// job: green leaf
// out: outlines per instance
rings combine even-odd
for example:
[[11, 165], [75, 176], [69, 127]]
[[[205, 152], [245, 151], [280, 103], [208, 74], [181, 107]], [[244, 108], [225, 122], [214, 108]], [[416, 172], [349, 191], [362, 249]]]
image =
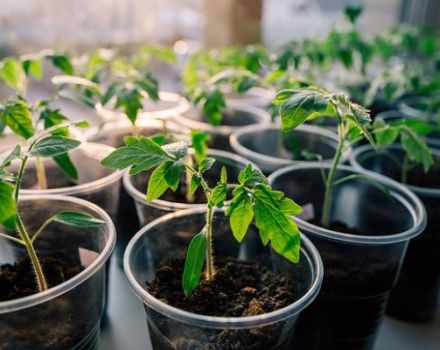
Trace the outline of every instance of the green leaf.
[[[277, 99], [280, 100], [284, 99], [280, 107], [280, 113], [283, 131], [288, 131], [295, 128], [303, 123], [307, 120], [315, 118], [319, 116], [326, 116], [334, 114], [333, 108], [329, 102], [330, 100], [330, 96], [318, 90], [305, 89], [303, 90], [297, 90], [281, 91], [279, 97], [277, 93]], [[285, 97], [288, 92], [291, 96], [286, 99], [285, 98]]]
[[114, 151], [102, 160], [100, 163], [107, 167], [117, 169], [122, 169], [131, 166], [130, 173], [132, 175], [139, 173], [141, 171], [147, 170], [159, 164], [168, 158], [169, 156], [160, 146], [150, 139], [143, 137], [137, 138], [130, 136], [124, 139], [126, 146], [120, 148]]
[[89, 214], [85, 212], [77, 211], [62, 211], [53, 216], [52, 221], [62, 223], [67, 225], [81, 228], [98, 227], [104, 224], [104, 221], [96, 218]]
[[212, 192], [209, 199], [209, 205], [213, 206], [222, 207], [224, 202], [226, 199], [228, 191], [228, 185], [222, 182], [218, 182], [217, 184], [212, 191]]
[[238, 242], [241, 242], [245, 236], [254, 216], [252, 199], [248, 194], [242, 187], [238, 187], [233, 191], [234, 197], [230, 204], [227, 208], [225, 214], [230, 217], [230, 225], [234, 236]]
[[204, 231], [203, 231], [194, 236], [189, 245], [187, 252], [182, 279], [182, 285], [185, 295], [188, 296], [192, 293], [199, 283], [205, 259], [206, 251], [207, 251], [208, 241]]
[[115, 107], [118, 108], [122, 108], [124, 112], [133, 125], [136, 121], [138, 115], [138, 111], [143, 109], [142, 99], [143, 98], [138, 89], [134, 88], [124, 88], [117, 96]]
[[68, 75], [73, 75], [74, 73], [74, 68], [68, 56], [63, 54], [52, 54], [54, 55], [49, 55], [45, 57], [50, 60], [54, 66], [61, 70], [63, 72]]
[[274, 191], [267, 185], [257, 185], [254, 190], [255, 201], [253, 208], [256, 221], [256, 225], [260, 232], [260, 236], [264, 245], [266, 245], [270, 242], [275, 251], [293, 263], [298, 263], [300, 255], [300, 233], [298, 227], [291, 217], [293, 215], [298, 215], [301, 211], [301, 207], [289, 199], [285, 198], [283, 193], [278, 191]]
[[221, 171], [220, 182], [225, 183], [223, 184], [227, 184], [227, 170], [225, 166], [222, 166]]
[[26, 76], [22, 66], [18, 60], [11, 58], [7, 58], [0, 62], [0, 79], [7, 85], [16, 90], [20, 92], [24, 89]]
[[36, 59], [27, 59], [22, 62], [23, 69], [26, 74], [27, 75], [31, 75], [37, 80], [41, 80], [43, 76], [43, 71], [42, 67], [41, 62], [39, 59], [35, 58]]
[[175, 142], [164, 145], [162, 148], [168, 155], [175, 158], [176, 159], [180, 159], [186, 156], [188, 151], [188, 144], [184, 141], [178, 141], [180, 142]]
[[192, 130], [191, 132], [192, 144], [193, 149], [194, 147], [195, 154], [194, 156], [197, 162], [198, 163], [199, 163], [206, 157], [208, 148], [208, 143], [211, 139], [210, 135], [207, 134], [201, 131], [196, 130]]
[[157, 80], [149, 73], [147, 73], [143, 79], [137, 80], [135, 81], [135, 85], [136, 85], [141, 89], [147, 93], [150, 99], [154, 101], [158, 101], [159, 99], [159, 88]]
[[268, 180], [260, 170], [256, 169], [250, 164], [248, 164], [239, 174], [238, 178], [239, 182], [241, 185], [250, 186], [254, 186], [258, 184], [268, 184]]
[[425, 172], [427, 172], [433, 164], [434, 162], [431, 151], [425, 141], [418, 136], [413, 130], [408, 127], [402, 126], [401, 129], [401, 139], [402, 145], [406, 152], [410, 160], [417, 163], [422, 165]]
[[16, 145], [14, 148], [3, 161], [1, 165], [0, 164], [0, 169], [2, 170], [6, 167], [10, 166], [11, 162], [20, 157], [21, 153], [21, 147], [20, 145]]
[[[61, 113], [59, 109], [54, 110], [46, 107], [41, 110], [40, 114], [40, 118], [44, 123], [44, 129], [46, 130], [56, 125], [58, 125], [68, 120], [66, 116]], [[63, 136], [67, 137], [69, 134], [67, 127], [54, 132], [53, 135]]]
[[373, 125], [374, 129], [373, 132], [375, 136], [376, 142], [378, 146], [387, 146], [395, 142], [399, 135], [399, 129], [386, 124], [382, 118], [376, 118]]
[[60, 136], [49, 136], [37, 141], [29, 153], [33, 156], [48, 157], [53, 157], [67, 152], [79, 146], [81, 142], [77, 140], [64, 137]]
[[32, 118], [30, 113], [29, 108], [25, 101], [18, 99], [9, 100], [4, 104], [0, 106], [0, 119], [2, 123], [9, 127], [12, 131], [23, 138], [28, 139], [34, 135], [34, 130], [32, 122]]
[[200, 185], [202, 179], [200, 175], [196, 173], [194, 173], [191, 178], [189, 191], [190, 191], [191, 194], [194, 194]]
[[16, 204], [14, 198], [14, 192], [15, 186], [9, 183], [0, 180], [0, 223], [7, 227], [11, 229], [15, 228], [16, 212]]
[[202, 173], [210, 169], [215, 162], [216, 161], [215, 158], [209, 157], [204, 159], [200, 162], [199, 169], [199, 171]]
[[152, 173], [149, 179], [146, 197], [148, 202], [158, 198], [170, 187], [174, 192], [177, 189], [179, 182], [180, 165], [176, 162], [172, 161], [166, 161], [158, 166]]
[[54, 158], [53, 159], [67, 176], [71, 179], [74, 180], [78, 180], [78, 174], [75, 166], [72, 162], [70, 158], [68, 153], [63, 153], [52, 157]]

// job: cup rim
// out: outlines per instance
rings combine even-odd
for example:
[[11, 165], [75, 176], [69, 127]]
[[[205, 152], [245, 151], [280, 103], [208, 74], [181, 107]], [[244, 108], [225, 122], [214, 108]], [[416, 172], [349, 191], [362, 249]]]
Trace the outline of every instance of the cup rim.
[[[301, 235], [301, 247], [302, 255], [307, 254], [312, 272], [312, 282], [306, 293], [293, 303], [283, 308], [267, 313], [261, 315], [238, 317], [232, 317], [210, 316], [192, 313], [175, 307], [165, 303], [154, 297], [138, 284], [130, 269], [130, 257], [134, 249], [137, 242], [153, 227], [167, 221], [184, 216], [202, 214], [206, 212], [206, 208], [193, 208], [167, 214], [161, 217], [156, 219], [140, 229], [130, 241], [126, 249], [124, 256], [124, 271], [128, 280], [131, 289], [138, 299], [156, 311], [173, 319], [178, 321], [196, 326], [220, 329], [229, 328], [238, 328], [243, 329], [270, 324], [282, 321], [306, 308], [318, 295], [323, 278], [324, 270], [323, 264], [317, 249], [305, 235]], [[216, 209], [216, 212], [223, 212], [223, 209]]]
[[[371, 145], [368, 144], [355, 148], [350, 155], [350, 162], [353, 167], [360, 170], [367, 170], [358, 162], [357, 158], [360, 154], [365, 153], [371, 151], [375, 151]], [[401, 184], [407, 187], [416, 194], [418, 195], [432, 197], [440, 197], [440, 188], [428, 187], [414, 186], [416, 185]], [[402, 146], [397, 144], [393, 144], [383, 149], [384, 151], [388, 149], [403, 150]], [[440, 157], [440, 149], [435, 148], [431, 146], [431, 150], [436, 156]]]
[[[21, 189], [21, 193], [24, 195], [38, 195], [43, 194], [71, 196], [74, 196], [96, 192], [120, 180], [123, 176], [123, 172], [119, 170], [112, 169], [109, 174], [101, 178], [88, 182], [81, 184], [70, 186], [54, 188], [49, 188], [44, 190], [36, 189]], [[99, 148], [108, 149], [109, 153], [115, 150], [115, 148], [107, 145], [93, 142], [89, 142], [85, 141], [87, 142], [82, 142], [78, 149], [85, 147], [89, 148], [92, 147]]]
[[[410, 190], [396, 181], [382, 175], [369, 171], [355, 168], [350, 166], [340, 165], [338, 170], [360, 173], [367, 176], [389, 188], [391, 194], [407, 209], [413, 220], [412, 227], [402, 232], [388, 235], [376, 236], [355, 235], [336, 231], [312, 224], [298, 217], [294, 217], [300, 228], [304, 228], [306, 231], [323, 238], [353, 244], [373, 246], [378, 245], [391, 244], [408, 240], [420, 234], [426, 226], [427, 222], [425, 207], [419, 198]], [[330, 169], [332, 165], [316, 163], [317, 162], [304, 165], [295, 165], [282, 168], [276, 171], [269, 176], [269, 183], [272, 185], [275, 180], [280, 176], [292, 171], [309, 169], [313, 170]]]
[[[180, 210], [192, 208], [205, 208], [207, 204], [194, 204], [175, 202], [165, 200], [161, 199], [156, 199], [146, 203], [145, 194], [137, 189], [133, 184], [131, 180], [132, 176], [129, 175], [129, 171], [125, 170], [123, 174], [123, 185], [126, 190], [131, 197], [138, 203], [149, 206], [159, 209], [163, 210], [172, 211]], [[240, 156], [226, 151], [214, 149], [208, 149], [207, 154], [209, 156], [224, 158], [232, 160], [240, 164], [244, 167], [248, 164], [252, 164], [253, 166], [257, 168], [254, 163]], [[188, 153], [193, 154], [194, 152], [192, 148], [190, 148]], [[227, 204], [230, 201], [226, 201]]]
[[103, 249], [93, 263], [70, 279], [45, 291], [34, 294], [24, 297], [0, 302], [0, 315], [21, 310], [38, 305], [51, 300], [73, 289], [88, 279], [98, 271], [104, 265], [111, 255], [116, 241], [116, 229], [109, 215], [103, 209], [91, 202], [75, 197], [60, 195], [33, 194], [31, 195], [20, 195], [19, 201], [45, 200], [62, 201], [74, 203], [86, 207], [94, 212], [101, 219], [105, 222], [103, 226], [107, 227], [108, 233], [108, 238]]
[[[239, 129], [245, 126], [234, 126], [224, 125], [214, 126], [203, 120], [196, 120], [185, 116], [184, 112], [176, 115], [175, 120], [180, 124], [186, 126], [191, 129], [195, 129], [205, 131], [215, 135], [221, 135], [228, 136], [233, 132], [238, 129]], [[230, 99], [226, 101], [227, 108], [238, 111], [243, 111], [253, 115], [257, 117], [256, 122], [251, 124], [266, 124], [270, 123], [270, 115], [268, 112], [261, 108], [253, 106], [243, 101]], [[198, 108], [193, 106], [192, 108]]]
[[[234, 131], [231, 135], [229, 141], [233, 150], [239, 154], [247, 158], [254, 159], [270, 164], [272, 166], [285, 166], [293, 164], [307, 164], [311, 161], [297, 160], [291, 160], [263, 154], [254, 151], [244, 146], [240, 143], [240, 137], [244, 135], [265, 130], [279, 130], [279, 128], [276, 124], [272, 123], [271, 124], [263, 125], [256, 124], [243, 127]], [[316, 134], [329, 139], [338, 143], [338, 136], [333, 132], [324, 128], [312, 125], [303, 124], [292, 130], [293, 132], [296, 130], [307, 133]], [[342, 160], [347, 160], [350, 148], [348, 147], [344, 152], [342, 156]], [[331, 162], [332, 159], [326, 159], [322, 161], [325, 163]], [[336, 144], [334, 149], [336, 152]]]

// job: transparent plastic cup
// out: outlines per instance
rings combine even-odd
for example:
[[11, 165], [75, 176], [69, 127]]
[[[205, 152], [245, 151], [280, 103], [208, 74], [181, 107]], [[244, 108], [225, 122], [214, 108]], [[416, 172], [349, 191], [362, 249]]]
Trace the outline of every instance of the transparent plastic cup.
[[422, 118], [421, 119], [425, 118], [428, 114], [427, 108], [429, 108], [430, 100], [428, 97], [418, 96], [412, 96], [410, 97], [402, 98], [397, 105], [399, 111], [410, 117]]
[[243, 94], [238, 94], [234, 92], [228, 91], [225, 92], [225, 96], [228, 101], [243, 103], [256, 107], [261, 108], [266, 110], [271, 103], [275, 97], [276, 93], [273, 89], [268, 89], [260, 87], [253, 87]]
[[[324, 185], [321, 174], [322, 168], [328, 172], [330, 165], [312, 164], [302, 166], [290, 166], [274, 172], [269, 178], [274, 189], [280, 190], [303, 206], [304, 210], [297, 222], [302, 233], [311, 239], [317, 248], [322, 258], [325, 271], [322, 289], [319, 296], [300, 318], [295, 336], [295, 345], [300, 349], [372, 349], [382, 320], [389, 292], [395, 284], [409, 240], [422, 232], [426, 225], [426, 214], [422, 203], [412, 192], [395, 181], [372, 172], [362, 171], [346, 166], [339, 167], [337, 178], [352, 175], [362, 175], [368, 177], [369, 181], [356, 178], [342, 183], [333, 189], [331, 221], [343, 223], [359, 232], [344, 233], [337, 230], [327, 229], [309, 221], [320, 220], [324, 195]], [[377, 185], [388, 188], [388, 197]]]
[[[157, 266], [164, 260], [184, 255], [191, 239], [204, 225], [206, 208], [198, 208], [168, 214], [152, 222], [140, 230], [133, 238], [127, 248], [124, 260], [124, 270], [134, 294], [143, 302], [147, 317], [147, 322], [153, 349], [168, 350], [198, 349], [203, 348], [230, 349], [229, 345], [214, 341], [220, 335], [235, 338], [235, 349], [257, 349], [256, 344], [261, 338], [261, 334], [266, 335], [265, 342], [260, 348], [267, 350], [280, 349], [289, 349], [290, 339], [299, 313], [309, 305], [319, 292], [323, 272], [322, 265], [317, 251], [307, 238], [303, 236], [300, 264], [294, 265], [262, 245], [256, 228], [251, 226], [244, 241], [240, 244], [234, 239], [230, 231], [227, 217], [220, 210], [215, 213], [213, 223], [213, 249], [217, 257], [233, 257], [242, 260], [260, 260], [272, 271], [286, 273], [301, 284], [301, 297], [293, 303], [279, 310], [255, 316], [241, 317], [218, 317], [191, 313], [166, 304], [146, 291], [146, 282], [154, 280]], [[245, 339], [252, 339], [252, 344], [246, 344]]]
[[[57, 349], [94, 350], [98, 348], [101, 317], [103, 313], [105, 302], [106, 263], [110, 256], [115, 243], [115, 229], [109, 216], [100, 208], [94, 204], [78, 198], [55, 195], [22, 195], [20, 199], [20, 212], [26, 226], [30, 232], [34, 232], [46, 219], [60, 211], [71, 210], [84, 211], [105, 222], [102, 226], [93, 228], [76, 228], [56, 223], [49, 225], [35, 244], [37, 254], [40, 259], [46, 257], [61, 258], [73, 266], [82, 266], [83, 270], [72, 278], [44, 292], [16, 299], [0, 302], [0, 349]], [[13, 264], [26, 255], [25, 251], [9, 241], [0, 238], [0, 265]], [[2, 226], [2, 232], [9, 232]]]
[[223, 115], [222, 123], [218, 126], [214, 126], [208, 123], [202, 115], [202, 113], [198, 108], [193, 108], [188, 111], [177, 116], [174, 119], [177, 123], [185, 127], [192, 129], [200, 130], [210, 134], [212, 138], [210, 144], [209, 143], [210, 148], [228, 151], [232, 151], [231, 147], [229, 143], [229, 138], [232, 133], [241, 127], [253, 124], [266, 124], [270, 122], [270, 114], [264, 110], [239, 101], [227, 101], [227, 107]]
[[[386, 312], [393, 317], [406, 321], [417, 322], [425, 322], [433, 319], [436, 313], [440, 291], [440, 184], [436, 188], [429, 179], [440, 179], [440, 166], [437, 162], [426, 175], [420, 167], [411, 170], [408, 176], [417, 178], [417, 185], [407, 185], [421, 200], [425, 206], [427, 214], [427, 226], [421, 235], [410, 241], [397, 284], [392, 290]], [[400, 181], [400, 165], [404, 156], [404, 152], [401, 146], [394, 145], [378, 152], [370, 146], [366, 145], [355, 150], [350, 157], [350, 161], [355, 168], [371, 170]], [[440, 161], [440, 149], [432, 149], [435, 158]]]
[[[337, 135], [330, 131], [319, 127], [308, 125], [302, 125], [289, 133], [283, 133], [277, 125], [272, 124], [270, 125], [252, 125], [241, 128], [233, 133], [230, 138], [230, 143], [233, 150], [238, 154], [255, 163], [261, 170], [267, 174], [279, 169], [284, 166], [295, 164], [304, 164], [310, 162], [301, 158], [301, 154], [299, 154], [300, 159], [296, 160], [292, 159], [292, 152], [290, 152], [289, 140], [294, 143], [299, 152], [305, 150], [320, 155], [325, 162], [329, 162], [333, 157], [337, 147]], [[347, 152], [343, 156], [344, 160], [348, 154]], [[280, 142], [280, 137], [283, 137], [283, 142]]]

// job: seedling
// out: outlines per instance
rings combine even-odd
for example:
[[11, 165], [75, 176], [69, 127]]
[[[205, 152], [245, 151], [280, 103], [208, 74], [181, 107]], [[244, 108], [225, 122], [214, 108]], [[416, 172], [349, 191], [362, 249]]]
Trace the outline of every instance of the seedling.
[[394, 143], [399, 139], [405, 154], [402, 162], [391, 157], [401, 169], [401, 182], [406, 184], [408, 171], [416, 165], [422, 165], [424, 171], [428, 172], [434, 162], [431, 151], [423, 137], [432, 131], [433, 129], [430, 125], [421, 120], [412, 120], [404, 119], [386, 124], [383, 119], [377, 118], [374, 122], [373, 127], [373, 131], [377, 145], [381, 147], [385, 147]]
[[[36, 278], [39, 291], [44, 291], [48, 289], [48, 285], [34, 247], [35, 242], [43, 234], [46, 227], [52, 223], [57, 222], [80, 228], [100, 226], [103, 222], [84, 212], [76, 211], [62, 211], [47, 219], [41, 227], [30, 235], [24, 224], [18, 209], [19, 196], [24, 176], [26, 165], [29, 159], [37, 157], [48, 158], [65, 157], [69, 151], [79, 146], [80, 142], [76, 140], [62, 135], [69, 126], [84, 126], [84, 122], [65, 124], [58, 124], [36, 133], [32, 125], [31, 114], [25, 100], [21, 99], [8, 101], [2, 108], [0, 116], [3, 122], [14, 130], [19, 132], [27, 141], [24, 145], [17, 145], [2, 162], [0, 166], [0, 196], [1, 200], [0, 217], [0, 223], [7, 228], [17, 231], [18, 237], [11, 233], [0, 233], [0, 237], [7, 239], [17, 244], [24, 246], [30, 259]], [[13, 161], [18, 161], [20, 165], [18, 173], [14, 174], [8, 171]]]
[[343, 94], [331, 93], [323, 89], [312, 87], [302, 89], [281, 91], [276, 95], [275, 104], [279, 105], [279, 109], [282, 129], [286, 132], [292, 130], [303, 123], [308, 120], [312, 120], [318, 117], [333, 117], [337, 119], [338, 131], [338, 145], [328, 174], [323, 173], [325, 188], [325, 194], [321, 222], [323, 226], [328, 227], [330, 223], [331, 197], [334, 186], [350, 178], [335, 179], [336, 172], [342, 156], [348, 146], [357, 142], [363, 137], [366, 137], [370, 142], [374, 144], [372, 137], [367, 129], [368, 124], [371, 122], [369, 111], [359, 105], [352, 102]]
[[[118, 169], [130, 168], [129, 173], [133, 175], [154, 168], [149, 180], [146, 196], [147, 202], [158, 198], [169, 188], [175, 192], [178, 187], [181, 173], [187, 171], [191, 172], [190, 190], [193, 194], [200, 187], [206, 197], [206, 220], [203, 229], [193, 237], [188, 248], [182, 279], [183, 292], [188, 296], [192, 293], [199, 283], [204, 265], [206, 265], [205, 277], [209, 282], [215, 278], [215, 270], [212, 243], [214, 209], [226, 206], [225, 214], [230, 217], [230, 225], [233, 235], [239, 243], [243, 240], [250, 225], [254, 218], [263, 244], [266, 245], [270, 242], [273, 249], [291, 262], [295, 263], [299, 261], [300, 247], [300, 235], [298, 227], [291, 217], [300, 213], [302, 209], [292, 200], [284, 197], [282, 192], [272, 190], [263, 174], [251, 165], [246, 166], [239, 174], [238, 183], [229, 183], [225, 167], [221, 171], [220, 180], [214, 187], [210, 186], [205, 177], [205, 173], [216, 160], [212, 158], [202, 158], [195, 168], [184, 160], [188, 152], [188, 146], [185, 142], [181, 142], [160, 146], [150, 139], [143, 137], [137, 138], [129, 136], [125, 138], [125, 146], [118, 149], [102, 160], [102, 164], [108, 167]], [[232, 199], [229, 204], [225, 203], [232, 189]]]

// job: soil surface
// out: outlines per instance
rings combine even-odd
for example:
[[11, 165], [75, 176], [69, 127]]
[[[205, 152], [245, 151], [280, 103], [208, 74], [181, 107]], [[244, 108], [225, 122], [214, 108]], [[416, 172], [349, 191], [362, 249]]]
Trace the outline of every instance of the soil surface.
[[184, 310], [199, 314], [214, 316], [225, 316], [236, 317], [257, 315], [270, 312], [287, 306], [299, 298], [300, 287], [286, 275], [275, 274], [259, 262], [251, 261], [238, 261], [234, 259], [219, 259], [215, 261], [216, 269], [216, 275], [213, 281], [202, 280], [200, 284], [190, 297], [185, 297], [182, 289], [181, 280], [184, 263], [183, 259], [168, 260], [161, 264], [157, 270], [156, 277], [148, 286], [148, 291], [157, 298], [171, 305]]
[[[35, 275], [28, 257], [27, 257], [14, 264], [15, 265], [7, 264], [0, 266], [0, 301], [4, 301], [23, 297], [38, 293], [38, 289]], [[65, 261], [58, 258], [46, 257], [42, 257], [40, 261], [49, 287], [53, 287], [66, 281], [78, 274], [83, 270], [83, 266], [72, 266]]]

